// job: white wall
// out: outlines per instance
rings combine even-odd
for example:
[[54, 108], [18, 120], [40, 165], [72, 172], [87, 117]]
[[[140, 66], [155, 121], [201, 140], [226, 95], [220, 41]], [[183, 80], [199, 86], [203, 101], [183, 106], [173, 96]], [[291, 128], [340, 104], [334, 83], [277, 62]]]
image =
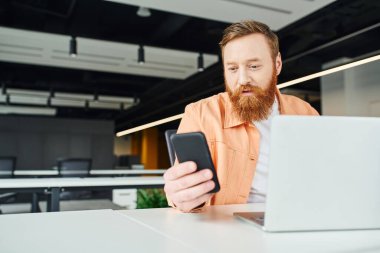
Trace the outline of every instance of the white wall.
[[113, 153], [114, 141], [114, 121], [92, 120], [68, 119], [42, 117], [0, 116], [0, 156], [17, 156], [16, 169], [47, 169], [57, 164], [57, 158], [81, 157], [79, 158], [92, 158], [92, 169], [108, 169], [112, 168], [114, 161]]
[[[326, 76], [321, 78], [322, 114], [325, 115], [350, 116], [371, 116], [380, 117], [380, 61], [376, 61]], [[349, 60], [347, 58], [324, 64], [325, 69], [337, 64], [341, 65]]]

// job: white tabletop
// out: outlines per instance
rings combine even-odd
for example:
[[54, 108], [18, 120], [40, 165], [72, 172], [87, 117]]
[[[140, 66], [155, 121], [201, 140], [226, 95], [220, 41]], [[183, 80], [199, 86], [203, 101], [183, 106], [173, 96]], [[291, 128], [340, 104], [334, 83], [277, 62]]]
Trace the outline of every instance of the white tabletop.
[[175, 239], [190, 247], [195, 247], [198, 252], [235, 252], [282, 253], [287, 252], [298, 253], [313, 252], [317, 253], [326, 252], [332, 253], [355, 252], [380, 252], [380, 230], [342, 231], [314, 232], [267, 233], [256, 227], [233, 216], [233, 212], [260, 211], [264, 211], [264, 205], [260, 204], [246, 204], [244, 205], [212, 206], [207, 208], [206, 212], [198, 213], [182, 213], [173, 209], [152, 209], [138, 210], [116, 211], [125, 215], [132, 220], [139, 222], [152, 229]]
[[15, 170], [14, 173], [15, 176], [54, 176], [59, 175], [59, 172], [56, 170]]
[[[146, 169], [142, 170], [120, 169], [108, 169], [106, 170], [90, 170], [90, 175], [149, 175], [151, 174], [160, 175], [164, 174], [166, 170], [164, 169], [152, 170]], [[55, 176], [59, 175], [59, 174], [58, 170], [15, 170], [14, 173], [15, 176]]]
[[116, 252], [149, 252], [188, 253], [195, 252], [185, 245], [160, 233], [153, 231], [137, 222], [127, 218], [119, 213], [109, 210], [98, 210], [94, 211], [86, 211], [47, 213], [24, 214], [0, 215], [0, 252], [24, 253], [27, 252], [50, 253], [87, 252], [95, 253]]
[[182, 213], [171, 208], [116, 211], [105, 210], [93, 211], [67, 212], [31, 214], [0, 215], [0, 246], [1, 252], [50, 252], [90, 252], [94, 253], [111, 251], [118, 252], [153, 252], [160, 253], [183, 252], [232, 253], [236, 252], [275, 253], [289, 252], [294, 253], [337, 253], [380, 252], [380, 230], [310, 232], [266, 233], [255, 227], [234, 217], [232, 212], [243, 211], [263, 211], [265, 206], [258, 204], [216, 206], [208, 207], [204, 213]]
[[12, 175], [12, 172], [10, 171], [0, 171], [0, 175], [4, 175], [8, 176]]
[[145, 177], [119, 177], [111, 178], [107, 177], [79, 178], [24, 178], [0, 179], [0, 189], [25, 188], [65, 187], [77, 187], [108, 186], [112, 186], [151, 185], [163, 185], [164, 181], [162, 176], [155, 177], [151, 176], [147, 176]]
[[158, 170], [149, 170], [151, 169], [137, 170], [119, 169], [115, 169], [111, 170], [92, 170], [90, 171], [90, 175], [141, 175], [156, 174], [154, 175], [160, 174], [164, 174], [166, 170], [162, 169]]

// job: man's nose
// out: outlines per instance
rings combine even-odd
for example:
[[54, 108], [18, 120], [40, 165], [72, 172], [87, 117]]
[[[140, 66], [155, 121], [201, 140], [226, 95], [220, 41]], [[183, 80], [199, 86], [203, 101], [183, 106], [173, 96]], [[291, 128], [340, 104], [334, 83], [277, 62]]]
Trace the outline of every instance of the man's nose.
[[246, 70], [240, 70], [239, 72], [239, 76], [238, 85], [240, 86], [244, 85], [248, 85], [251, 84], [252, 81], [250, 76], [249, 75]]

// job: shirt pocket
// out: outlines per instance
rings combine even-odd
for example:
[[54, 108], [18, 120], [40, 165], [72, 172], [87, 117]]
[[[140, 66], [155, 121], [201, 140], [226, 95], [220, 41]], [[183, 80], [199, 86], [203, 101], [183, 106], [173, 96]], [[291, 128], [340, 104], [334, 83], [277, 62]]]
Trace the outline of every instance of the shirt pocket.
[[248, 197], [250, 186], [252, 182], [256, 161], [248, 152], [242, 152], [230, 147], [223, 142], [215, 141], [210, 141], [210, 150], [217, 173], [218, 178], [221, 188], [217, 201], [221, 204], [236, 203], [242, 203], [242, 201]]
[[211, 154], [215, 168], [217, 172], [218, 179], [222, 189], [227, 187], [230, 171], [235, 159], [235, 155], [236, 151], [224, 143], [219, 141], [211, 141]]

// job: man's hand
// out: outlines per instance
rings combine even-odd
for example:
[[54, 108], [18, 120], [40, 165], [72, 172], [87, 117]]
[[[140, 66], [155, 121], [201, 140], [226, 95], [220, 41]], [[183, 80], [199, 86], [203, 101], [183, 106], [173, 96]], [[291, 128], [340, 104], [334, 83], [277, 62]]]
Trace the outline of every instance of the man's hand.
[[204, 169], [196, 172], [196, 164], [193, 162], [185, 162], [175, 165], [167, 170], [164, 175], [164, 179], [165, 183], [164, 189], [167, 196], [178, 209], [184, 212], [188, 212], [200, 205], [206, 202], [211, 198], [212, 194], [208, 193], [215, 187], [215, 183], [211, 180], [212, 178], [212, 171], [208, 169]]

